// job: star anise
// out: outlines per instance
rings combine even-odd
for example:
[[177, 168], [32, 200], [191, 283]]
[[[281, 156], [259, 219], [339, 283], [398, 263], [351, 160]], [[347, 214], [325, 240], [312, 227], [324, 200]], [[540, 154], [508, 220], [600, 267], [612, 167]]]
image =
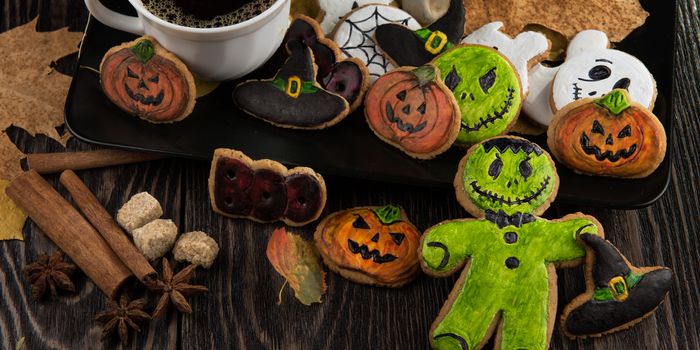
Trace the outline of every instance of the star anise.
[[36, 300], [42, 299], [49, 289], [51, 297], [55, 298], [59, 289], [71, 292], [75, 292], [76, 288], [70, 278], [70, 276], [76, 268], [74, 265], [63, 260], [63, 254], [59, 251], [57, 251], [50, 256], [45, 253], [40, 254], [37, 261], [28, 265], [24, 270], [24, 272], [32, 286], [31, 291], [32, 297]]
[[95, 319], [103, 324], [103, 330], [102, 337], [105, 338], [117, 328], [122, 345], [128, 343], [128, 327], [132, 327], [135, 331], [140, 332], [139, 322], [150, 319], [152, 317], [142, 310], [148, 301], [144, 298], [131, 301], [125, 292], [120, 297], [119, 302], [112, 300], [108, 300], [108, 310], [96, 314]]
[[163, 271], [161, 280], [151, 280], [147, 282], [148, 288], [153, 292], [161, 294], [160, 298], [152, 316], [154, 319], [159, 318], [166, 312], [171, 302], [180, 312], [187, 313], [192, 313], [192, 308], [185, 297], [208, 292], [208, 290], [205, 286], [188, 284], [197, 266], [192, 264], [188, 266], [174, 275], [169, 262], [167, 258], [163, 258]]

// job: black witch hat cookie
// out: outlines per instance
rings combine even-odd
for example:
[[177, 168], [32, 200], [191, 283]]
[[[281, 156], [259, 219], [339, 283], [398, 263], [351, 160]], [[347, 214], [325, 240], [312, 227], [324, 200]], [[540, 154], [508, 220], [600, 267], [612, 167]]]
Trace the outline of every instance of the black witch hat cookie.
[[326, 90], [316, 81], [316, 67], [313, 60], [312, 51], [304, 44], [298, 41], [291, 41], [286, 45], [290, 51], [290, 56], [272, 80], [253, 80], [244, 82], [237, 86], [233, 93], [234, 102], [247, 113], [277, 126], [289, 128], [304, 129], [321, 129], [334, 125], [349, 114], [349, 103], [341, 96]]
[[412, 66], [416, 67], [424, 65], [446, 50], [451, 48], [463, 38], [466, 19], [464, 5], [462, 0], [450, 0], [450, 5], [445, 15], [427, 27], [413, 31], [402, 25], [391, 23], [378, 26], [375, 33], [375, 40], [380, 49], [398, 66]]
[[597, 236], [589, 234], [581, 234], [580, 238], [588, 247], [586, 274], [586, 292], [576, 298], [564, 308], [561, 319], [561, 324], [565, 334], [571, 338], [581, 338], [604, 335], [629, 328], [650, 315], [662, 302], [671, 287], [672, 279], [672, 271], [664, 267], [635, 267], [609, 242]]

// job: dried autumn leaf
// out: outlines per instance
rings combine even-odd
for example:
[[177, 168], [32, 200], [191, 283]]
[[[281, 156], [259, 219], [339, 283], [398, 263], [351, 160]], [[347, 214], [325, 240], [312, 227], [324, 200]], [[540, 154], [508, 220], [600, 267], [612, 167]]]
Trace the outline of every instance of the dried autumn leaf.
[[311, 243], [306, 241], [296, 234], [289, 233], [283, 228], [279, 228], [274, 231], [268, 243], [266, 251], [268, 259], [278, 273], [284, 277], [295, 292], [295, 297], [301, 302], [306, 305], [313, 303], [320, 303], [321, 296], [325, 293], [327, 286], [325, 280], [325, 272], [320, 266], [318, 254]]
[[65, 28], [49, 32], [36, 32], [37, 18], [33, 21], [0, 34], [0, 51], [3, 55], [0, 65], [0, 127], [2, 133], [0, 137], [0, 178], [8, 180], [21, 172], [19, 161], [22, 155], [6, 135], [5, 130], [12, 125], [22, 128], [32, 135], [43, 134], [60, 142], [64, 145], [70, 135], [61, 136], [55, 128], [63, 123], [63, 109], [71, 79], [50, 67], [51, 63], [75, 51], [83, 33], [70, 32]]
[[27, 216], [6, 194], [5, 190], [9, 182], [0, 178], [0, 240], [23, 240], [22, 230]]
[[485, 24], [495, 21], [502, 21], [504, 25], [503, 31], [514, 37], [528, 24], [538, 24], [563, 34], [569, 39], [582, 30], [593, 29], [605, 31], [612, 42], [620, 42], [633, 30], [644, 24], [649, 13], [644, 10], [638, 0], [592, 0], [575, 2], [562, 0], [464, 0], [468, 20], [466, 26], [466, 33], [470, 33]]

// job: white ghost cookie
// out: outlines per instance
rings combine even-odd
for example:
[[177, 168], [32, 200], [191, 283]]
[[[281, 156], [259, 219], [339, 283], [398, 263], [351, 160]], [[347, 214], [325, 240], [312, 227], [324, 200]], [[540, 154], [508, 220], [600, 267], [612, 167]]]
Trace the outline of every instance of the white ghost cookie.
[[336, 23], [354, 9], [369, 4], [379, 4], [386, 5], [395, 4], [395, 0], [319, 0], [319, 3], [321, 10], [324, 14], [323, 18], [320, 24], [322, 29], [325, 34], [330, 34], [336, 25]]
[[531, 31], [523, 32], [514, 38], [502, 33], [499, 29], [503, 27], [503, 23], [498, 21], [489, 23], [476, 30], [462, 40], [462, 43], [469, 44], [475, 44], [492, 47], [500, 52], [512, 62], [518, 72], [523, 88], [523, 93], [527, 94], [529, 89], [528, 74], [529, 68], [546, 58], [550, 48], [550, 44], [545, 35], [538, 32]]
[[561, 65], [554, 79], [552, 89], [552, 101], [554, 111], [560, 110], [573, 101], [585, 98], [601, 97], [614, 89], [619, 88], [627, 90], [632, 100], [652, 110], [656, 96], [656, 85], [653, 76], [641, 61], [635, 57], [625, 52], [608, 48], [609, 42], [605, 33], [594, 30], [587, 30], [579, 33], [572, 39], [567, 49], [566, 61]]
[[337, 24], [333, 32], [333, 40], [338, 44], [343, 57], [355, 57], [364, 62], [368, 69], [371, 83], [387, 72], [395, 68], [385, 56], [377, 50], [373, 37], [376, 29], [380, 25], [391, 23], [401, 24], [412, 30], [420, 29], [421, 25], [408, 13], [398, 8], [384, 5], [368, 5], [355, 9]]
[[552, 89], [552, 83], [559, 67], [550, 67], [540, 64], [536, 64], [529, 72], [529, 92], [526, 99], [523, 103], [522, 110], [527, 117], [541, 125], [548, 126], [550, 122], [553, 118], [554, 114], [550, 105], [550, 100]]
[[402, 8], [413, 16], [418, 21], [422, 24], [427, 26], [441, 17], [447, 12], [450, 4], [450, 0], [402, 0], [401, 2]]

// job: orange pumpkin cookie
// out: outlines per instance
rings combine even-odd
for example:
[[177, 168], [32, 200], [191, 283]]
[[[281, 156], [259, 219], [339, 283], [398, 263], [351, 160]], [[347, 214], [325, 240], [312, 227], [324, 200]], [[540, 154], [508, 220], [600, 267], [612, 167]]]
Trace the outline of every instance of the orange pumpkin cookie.
[[402, 150], [414, 158], [429, 159], [446, 151], [455, 141], [460, 129], [460, 116], [459, 107], [452, 93], [439, 78], [439, 70], [432, 65], [426, 65], [418, 68], [402, 67], [394, 70], [378, 79], [369, 91], [365, 100], [365, 114], [368, 124], [380, 139]]
[[664, 159], [666, 151], [666, 136], [663, 126], [653, 113], [641, 105], [631, 101], [626, 91], [622, 89], [616, 89], [600, 99], [585, 99], [570, 104], [556, 114], [548, 130], [548, 146], [557, 160], [577, 172], [585, 174], [627, 178], [643, 178], [655, 171]]
[[414, 279], [419, 272], [418, 253], [420, 233], [408, 220], [402, 208], [393, 204], [382, 207], [361, 207], [338, 212], [328, 216], [318, 225], [314, 236], [316, 245], [326, 265], [332, 270], [353, 282], [390, 287], [400, 287]]
[[105, 54], [100, 67], [100, 79], [103, 91], [108, 98], [121, 109], [152, 123], [169, 123], [181, 120], [188, 116], [194, 108], [196, 93], [195, 81], [185, 64], [174, 55], [163, 48], [151, 36], [145, 36], [112, 48]]

